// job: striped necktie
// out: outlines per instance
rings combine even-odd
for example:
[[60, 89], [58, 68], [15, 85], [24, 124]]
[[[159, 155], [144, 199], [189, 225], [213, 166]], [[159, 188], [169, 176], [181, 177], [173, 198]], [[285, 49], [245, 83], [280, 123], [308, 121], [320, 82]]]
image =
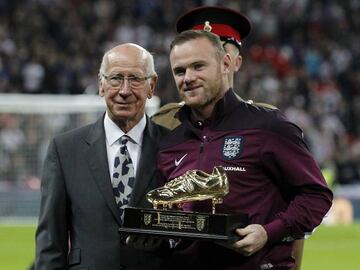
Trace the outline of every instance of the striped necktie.
[[126, 145], [131, 138], [127, 135], [123, 135], [120, 139], [120, 147], [115, 157], [114, 163], [113, 180], [113, 191], [117, 205], [118, 205], [120, 212], [121, 219], [123, 219], [124, 208], [128, 205], [132, 190], [134, 186], [135, 179], [134, 174], [134, 169], [132, 161]]

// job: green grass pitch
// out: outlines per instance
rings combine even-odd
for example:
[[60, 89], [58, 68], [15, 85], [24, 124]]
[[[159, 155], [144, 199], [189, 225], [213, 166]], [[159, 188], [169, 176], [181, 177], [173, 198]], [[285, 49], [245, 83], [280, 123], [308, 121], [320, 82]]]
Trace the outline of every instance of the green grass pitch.
[[345, 270], [356, 270], [360, 269], [360, 223], [358, 222], [350, 226], [320, 226], [311, 237], [305, 240], [304, 253], [302, 263], [302, 270], [334, 270], [338, 269]]
[[[360, 222], [350, 226], [320, 226], [312, 236], [305, 241], [305, 246], [301, 270], [337, 270], [341, 269], [348, 270], [358, 270], [360, 266]], [[27, 270], [34, 257], [34, 240], [35, 226], [20, 226], [0, 225], [0, 269], [5, 270]]]
[[35, 226], [25, 225], [18, 226], [4, 225], [0, 225], [0, 270], [27, 270], [31, 264], [34, 258], [35, 247], [34, 240], [35, 230]]

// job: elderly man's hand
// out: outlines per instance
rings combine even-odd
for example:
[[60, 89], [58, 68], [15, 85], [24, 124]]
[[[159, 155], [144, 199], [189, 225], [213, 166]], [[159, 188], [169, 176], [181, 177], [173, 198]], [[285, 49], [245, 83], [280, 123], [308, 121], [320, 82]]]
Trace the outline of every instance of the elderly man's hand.
[[252, 224], [240, 229], [241, 228], [236, 229], [236, 232], [241, 238], [242, 239], [234, 243], [232, 247], [238, 252], [244, 255], [245, 256], [250, 256], [252, 255], [261, 249], [266, 243], [268, 239], [267, 233], [266, 232], [262, 225], [256, 224]]

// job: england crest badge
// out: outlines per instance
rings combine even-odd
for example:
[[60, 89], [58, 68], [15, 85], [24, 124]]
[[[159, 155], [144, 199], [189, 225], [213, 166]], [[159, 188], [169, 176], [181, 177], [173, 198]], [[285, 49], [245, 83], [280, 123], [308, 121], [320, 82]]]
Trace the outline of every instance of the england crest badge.
[[232, 160], [238, 157], [241, 153], [243, 148], [244, 142], [244, 138], [241, 136], [233, 136], [231, 137], [225, 137], [224, 140], [222, 151], [223, 157], [228, 160]]

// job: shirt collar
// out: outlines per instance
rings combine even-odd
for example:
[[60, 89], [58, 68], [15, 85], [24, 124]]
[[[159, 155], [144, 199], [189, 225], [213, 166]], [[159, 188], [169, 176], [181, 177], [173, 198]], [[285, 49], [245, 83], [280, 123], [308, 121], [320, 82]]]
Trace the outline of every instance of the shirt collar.
[[[104, 119], [104, 126], [107, 144], [111, 146], [122, 136], [126, 134], [112, 121], [107, 112], [106, 113]], [[143, 132], [145, 128], [146, 124], [146, 118], [145, 113], [144, 115], [141, 119], [126, 135], [130, 137], [133, 142], [137, 144], [141, 147], [142, 143], [143, 136]]]

